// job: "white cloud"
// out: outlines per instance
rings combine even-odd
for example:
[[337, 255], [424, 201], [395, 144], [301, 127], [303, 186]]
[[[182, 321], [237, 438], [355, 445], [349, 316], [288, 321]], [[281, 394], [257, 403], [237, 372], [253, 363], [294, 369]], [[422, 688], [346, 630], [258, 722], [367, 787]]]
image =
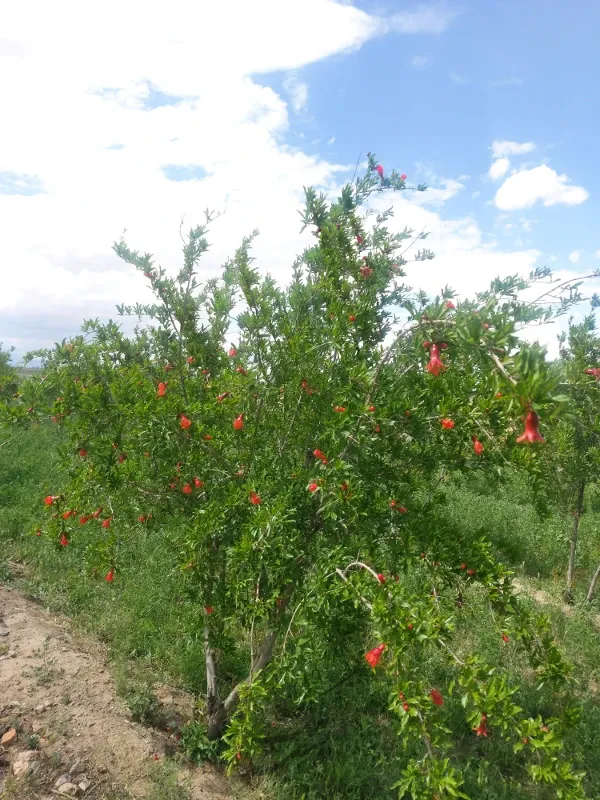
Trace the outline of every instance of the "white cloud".
[[[453, 219], [443, 219], [440, 213], [414, 203], [414, 196], [403, 195], [391, 199], [386, 196], [377, 199], [376, 206], [382, 209], [392, 205], [395, 214], [389, 228], [401, 231], [406, 224], [416, 232], [427, 231], [430, 236], [421, 245], [435, 251], [436, 258], [424, 265], [420, 262], [408, 264], [405, 268], [409, 285], [420, 287], [433, 294], [440, 291], [446, 284], [451, 285], [462, 297], [472, 297], [474, 292], [487, 288], [491, 280], [498, 276], [517, 273], [526, 276], [533, 269], [541, 253], [535, 249], [500, 249], [495, 241], [487, 242], [476, 220], [469, 216]], [[407, 254], [407, 258], [421, 246], [417, 241]]]
[[534, 142], [519, 143], [506, 140], [495, 140], [492, 144], [491, 148], [493, 158], [495, 159], [512, 155], [522, 155], [533, 151], [536, 147]]
[[429, 57], [424, 55], [416, 55], [410, 59], [409, 65], [415, 69], [421, 69], [427, 66], [430, 62]]
[[451, 81], [457, 85], [469, 85], [471, 81], [469, 78], [464, 77], [459, 74], [455, 72], [450, 72], [449, 75]]
[[336, 139], [335, 135], [327, 140], [327, 145], [331, 146], [332, 145], [335, 143]]
[[[226, 211], [210, 229], [211, 250], [201, 265], [201, 276], [214, 275], [244, 235], [257, 226], [262, 233], [253, 247], [257, 265], [278, 280], [287, 280], [294, 255], [312, 238], [308, 232], [300, 237], [297, 212], [304, 184], [330, 189], [355, 165], [339, 165], [290, 147], [285, 140], [290, 124], [289, 104], [273, 90], [261, 85], [257, 74], [275, 72], [291, 73], [332, 54], [348, 52], [386, 31], [441, 33], [450, 22], [453, 14], [422, 9], [386, 20], [332, 0], [239, 0], [224, 4], [175, 0], [166, 16], [149, 15], [142, 0], [105, 0], [102, 16], [77, 0], [59, 0], [51, 6], [42, 0], [16, 4], [3, 25], [5, 67], [0, 74], [0, 92], [9, 125], [0, 126], [0, 171], [10, 172], [24, 191], [36, 177], [46, 191], [30, 195], [0, 194], [0, 270], [3, 290], [0, 299], [0, 340], [18, 345], [20, 351], [52, 343], [78, 331], [82, 317], [116, 318], [115, 303], [150, 299], [145, 280], [111, 253], [111, 245], [125, 227], [130, 246], [155, 253], [157, 262], [171, 270], [180, 264], [179, 222], [185, 213], [187, 226], [198, 222], [205, 207]], [[439, 259], [414, 271], [415, 280], [437, 289], [449, 281], [466, 294], [495, 275], [531, 269], [537, 251], [502, 251], [487, 243], [472, 219], [444, 220], [432, 210], [464, 189], [460, 179], [438, 179], [429, 193], [397, 197], [398, 228], [406, 222], [433, 232], [424, 245], [438, 251]], [[177, 168], [184, 180], [168, 180], [163, 168]], [[208, 32], [198, 48], [197, 30]]]
[[421, 33], [440, 34], [446, 30], [456, 16], [460, 13], [456, 8], [452, 9], [444, 3], [438, 3], [430, 6], [422, 5], [418, 6], [415, 10], [399, 12], [382, 21], [381, 25], [384, 31], [390, 30], [406, 34], [417, 34]]
[[568, 258], [570, 262], [575, 264], [579, 262], [581, 258], [581, 252], [577, 250], [573, 250], [569, 255]]
[[299, 80], [298, 76], [292, 73], [285, 78], [283, 82], [283, 87], [290, 96], [293, 111], [297, 114], [306, 107], [308, 100], [308, 92], [309, 88], [306, 82]]
[[491, 179], [496, 181], [504, 177], [510, 166], [510, 162], [508, 158], [499, 158], [492, 163], [489, 169], [488, 174]]
[[473, 192], [471, 196], [471, 199], [475, 199], [479, 197], [481, 193], [479, 190], [477, 190]]
[[598, 249], [595, 253], [595, 258], [600, 259], [600, 249]]
[[464, 183], [454, 179], [438, 178], [435, 182], [441, 185], [435, 186], [429, 186], [426, 192], [417, 193], [413, 196], [412, 201], [415, 205], [431, 205], [440, 206], [464, 189]]
[[582, 187], [568, 184], [569, 178], [565, 175], [559, 175], [547, 165], [541, 165], [531, 169], [524, 169], [510, 175], [498, 190], [495, 197], [495, 204], [499, 209], [506, 210], [520, 209], [530, 207], [539, 201], [545, 206], [551, 206], [559, 204], [568, 205], [577, 205], [586, 201], [590, 194]]

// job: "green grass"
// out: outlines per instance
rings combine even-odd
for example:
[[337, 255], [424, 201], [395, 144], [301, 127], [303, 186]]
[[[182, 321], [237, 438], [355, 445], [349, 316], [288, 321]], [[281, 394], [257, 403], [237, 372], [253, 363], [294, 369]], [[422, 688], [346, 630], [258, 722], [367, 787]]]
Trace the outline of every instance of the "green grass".
[[[60, 435], [55, 428], [43, 426], [27, 431], [0, 450], [0, 581], [16, 575], [25, 591], [49, 606], [75, 618], [81, 627], [104, 640], [123, 675], [121, 690], [137, 719], [152, 722], [158, 713], [152, 692], [152, 680], [161, 679], [199, 693], [204, 689], [204, 656], [197, 610], [192, 602], [180, 595], [177, 560], [160, 528], [149, 528], [122, 544], [118, 580], [111, 584], [92, 574], [75, 543], [62, 549], [34, 533], [44, 515], [43, 496], [60, 488], [61, 478], [52, 453]], [[532, 590], [543, 589], [554, 601], [543, 608], [551, 618], [556, 637], [574, 664], [583, 719], [568, 741], [569, 758], [587, 771], [586, 787], [589, 797], [600, 797], [600, 706], [596, 689], [600, 684], [600, 634], [594, 619], [600, 613], [597, 600], [590, 609], [584, 600], [587, 587], [600, 556], [600, 511], [595, 495], [587, 497], [588, 513], [583, 517], [577, 567], [576, 602], [569, 615], [565, 615], [561, 598], [567, 561], [570, 520], [555, 515], [543, 520], [537, 516], [527, 489], [518, 483], [496, 487], [477, 485], [472, 477], [448, 488], [447, 505], [450, 514], [468, 531], [482, 531], [491, 541], [496, 552]], [[282, 700], [272, 709], [277, 725], [268, 728], [265, 753], [256, 763], [254, 775], [233, 783], [235, 797], [270, 800], [356, 800], [395, 797], [388, 787], [398, 778], [398, 762], [406, 756], [398, 738], [380, 711], [386, 704], [386, 689], [365, 670], [359, 671], [313, 705], [298, 710]], [[473, 648], [492, 663], [507, 665], [524, 679], [516, 701], [530, 714], [553, 714], [541, 694], [533, 688], [523, 663], [512, 647], [503, 647], [489, 621], [489, 611], [483, 597], [474, 590], [460, 615], [455, 646]], [[470, 730], [453, 743], [463, 769], [468, 765], [466, 792], [479, 800], [546, 798], [554, 795], [516, 789], [503, 781], [513, 762], [512, 751], [498, 739], [478, 742], [475, 748]], [[449, 676], [441, 658], [423, 665], [423, 675], [443, 686]], [[462, 714], [457, 698], [447, 697], [444, 711], [451, 723]], [[164, 797], [185, 797], [167, 775], [163, 791]]]

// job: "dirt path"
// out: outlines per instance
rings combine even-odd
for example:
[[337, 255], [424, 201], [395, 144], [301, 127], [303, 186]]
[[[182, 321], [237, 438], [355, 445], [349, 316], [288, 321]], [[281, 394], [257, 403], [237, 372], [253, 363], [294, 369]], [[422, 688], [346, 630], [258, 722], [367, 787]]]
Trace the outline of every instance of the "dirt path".
[[[157, 797], [152, 771], [176, 745], [168, 737], [131, 721], [126, 706], [117, 695], [114, 680], [107, 666], [106, 654], [99, 644], [82, 640], [74, 634], [69, 621], [56, 618], [8, 587], [0, 585], [0, 734], [6, 741], [0, 748], [0, 798], [31, 800], [61, 796], [78, 796], [115, 799]], [[210, 769], [199, 769], [185, 775], [189, 784], [189, 797], [199, 800], [228, 800], [227, 781]], [[74, 774], [60, 786], [56, 781], [78, 762]], [[73, 789], [63, 790], [64, 783], [68, 783]]]

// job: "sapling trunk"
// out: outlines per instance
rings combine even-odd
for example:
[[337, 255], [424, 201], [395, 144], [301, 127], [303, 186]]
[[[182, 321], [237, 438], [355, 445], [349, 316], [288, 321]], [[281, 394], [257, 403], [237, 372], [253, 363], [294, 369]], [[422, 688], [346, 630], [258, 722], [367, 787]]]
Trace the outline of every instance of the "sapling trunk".
[[[207, 713], [208, 717], [207, 732], [207, 739], [212, 740], [220, 739], [225, 731], [227, 721], [235, 709], [239, 701], [240, 687], [251, 682], [256, 674], [267, 666], [272, 658], [277, 637], [277, 629], [272, 629], [267, 633], [251, 666], [249, 674], [232, 689], [223, 702], [219, 702], [214, 661], [208, 639], [208, 632], [205, 628], [205, 648], [207, 676]], [[289, 603], [294, 586], [293, 584], [288, 584], [281, 597], [277, 610], [277, 619], [281, 616]], [[214, 679], [214, 684], [209, 683], [209, 658], [211, 663], [210, 669]]]
[[600, 577], [600, 563], [597, 568], [591, 581], [587, 595], [587, 601], [590, 602], [593, 600], [597, 583]]
[[576, 508], [573, 517], [573, 523], [570, 546], [570, 551], [567, 575], [567, 583], [564, 595], [566, 602], [572, 602], [573, 596], [572, 587], [573, 589], [573, 578], [576, 554], [578, 539], [580, 518], [583, 511], [583, 507], [585, 486], [585, 482], [581, 480], [578, 487]]

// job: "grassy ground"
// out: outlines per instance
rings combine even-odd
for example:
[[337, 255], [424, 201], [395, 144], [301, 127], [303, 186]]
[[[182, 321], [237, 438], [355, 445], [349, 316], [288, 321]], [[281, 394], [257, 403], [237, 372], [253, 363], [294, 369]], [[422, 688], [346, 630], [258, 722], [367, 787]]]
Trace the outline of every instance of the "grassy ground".
[[[43, 514], [42, 497], [61, 485], [52, 454], [58, 433], [54, 428], [38, 427], [0, 447], [0, 581], [20, 572], [25, 590], [52, 607], [76, 618], [83, 627], [106, 641], [121, 668], [134, 662], [144, 673], [198, 692], [204, 688], [204, 659], [196, 608], [178, 593], [175, 558], [158, 531], [147, 530], [121, 554], [121, 562], [128, 565], [114, 585], [89, 578], [89, 567], [67, 549], [58, 549], [35, 535], [36, 523]], [[588, 513], [583, 517], [577, 570], [576, 603], [566, 615], [561, 598], [568, 550], [569, 520], [555, 515], [543, 521], [538, 517], [525, 487], [477, 485], [471, 477], [468, 482], [448, 488], [448, 510], [465, 528], [486, 533], [501, 558], [512, 567], [531, 594], [542, 589], [547, 602], [543, 609], [551, 616], [556, 636], [575, 665], [583, 711], [582, 721], [569, 744], [570, 756], [588, 773], [587, 790], [590, 797], [600, 797], [600, 704], [595, 693], [600, 681], [600, 634], [597, 625], [598, 605], [589, 608], [584, 600], [587, 586], [600, 556], [600, 507], [594, 495], [588, 496]], [[394, 797], [388, 788], [397, 778], [394, 762], [399, 752], [398, 739], [377, 712], [385, 702], [380, 685], [365, 673], [343, 684], [318, 706], [310, 707], [301, 716], [281, 707], [281, 721], [268, 735], [272, 746], [259, 766], [263, 774], [234, 790], [245, 798], [357, 800], [368, 797]], [[471, 733], [455, 745], [470, 760], [466, 791], [480, 800], [553, 797], [509, 788], [502, 783], [502, 771], [511, 767], [512, 751], [498, 741], [482, 742], [474, 754]], [[497, 634], [489, 629], [485, 599], [473, 593], [459, 626], [461, 640], [494, 662], [507, 664], [523, 674], [523, 664], [497, 641]], [[526, 678], [517, 701], [529, 712], [551, 714], [553, 709], [544, 707]], [[444, 680], [441, 662], [423, 666], [432, 679]], [[448, 698], [448, 715], [461, 712]]]

